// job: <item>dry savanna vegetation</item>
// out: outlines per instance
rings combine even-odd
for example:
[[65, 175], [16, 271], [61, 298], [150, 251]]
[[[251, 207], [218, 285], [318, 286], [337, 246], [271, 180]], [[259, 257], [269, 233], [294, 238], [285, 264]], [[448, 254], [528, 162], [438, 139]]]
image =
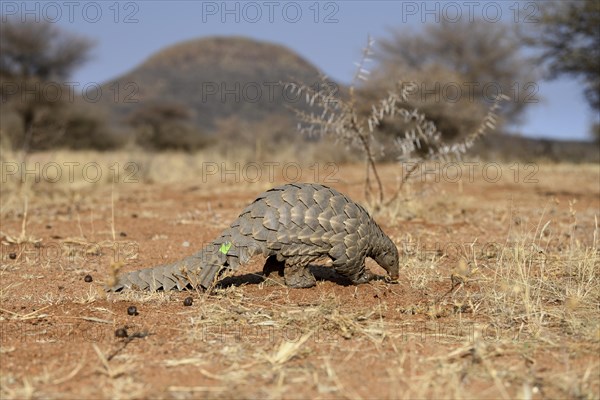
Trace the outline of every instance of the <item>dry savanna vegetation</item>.
[[[30, 172], [23, 179], [17, 157], [3, 159], [0, 312], [1, 398], [354, 398], [598, 398], [600, 394], [600, 296], [599, 253], [600, 175], [598, 165], [462, 163], [425, 163], [392, 202], [372, 208], [375, 218], [400, 248], [401, 274], [397, 285], [380, 281], [358, 286], [345, 286], [325, 267], [313, 266], [319, 283], [312, 289], [290, 289], [259, 275], [264, 260], [256, 259], [229, 278], [211, 294], [199, 292], [148, 292], [104, 293], [102, 285], [116, 269], [127, 271], [175, 260], [196, 251], [228, 225], [248, 202], [269, 186], [296, 179], [298, 169], [303, 181], [316, 181], [333, 186], [365, 204], [363, 164], [286, 164], [286, 154], [271, 167], [257, 161], [258, 169], [238, 156], [220, 159], [213, 154], [130, 154], [63, 151], [31, 154], [26, 161]], [[379, 175], [389, 200], [403, 174], [401, 164], [379, 165]], [[58, 180], [49, 163], [56, 162], [64, 174]], [[384, 274], [372, 261], [368, 263], [373, 272]], [[73, 165], [72, 180], [65, 165]]]
[[[600, 172], [597, 147], [587, 144], [506, 136], [508, 127], [519, 127], [526, 109], [537, 100], [537, 79], [576, 76], [592, 109], [599, 110], [598, 2], [540, 2], [540, 24], [443, 23], [426, 25], [422, 31], [395, 30], [376, 43], [369, 37], [351, 84], [343, 86], [322, 75], [319, 69], [286, 47], [241, 37], [208, 37], [175, 44], [159, 51], [129, 72], [101, 85], [105, 95], [96, 103], [83, 94], [65, 99], [62, 85], [93, 55], [94, 40], [64, 31], [55, 24], [11, 19], [0, 25], [0, 219], [0, 399], [162, 398], [375, 399], [395, 398], [600, 399]], [[365, 206], [400, 250], [400, 279], [396, 282], [377, 280], [356, 287], [339, 278], [326, 263], [310, 266], [318, 284], [310, 289], [291, 289], [261, 273], [264, 259], [257, 257], [237, 271], [229, 271], [212, 291], [106, 293], [104, 288], [117, 274], [171, 262], [198, 251], [226, 228], [257, 195], [277, 183], [316, 182], [334, 187]], [[466, 87], [475, 90], [450, 102], [445, 89]], [[383, 276], [384, 270], [368, 259], [370, 270]], [[598, 138], [598, 121], [592, 121], [591, 132]], [[248, 100], [248, 87], [260, 94]]]

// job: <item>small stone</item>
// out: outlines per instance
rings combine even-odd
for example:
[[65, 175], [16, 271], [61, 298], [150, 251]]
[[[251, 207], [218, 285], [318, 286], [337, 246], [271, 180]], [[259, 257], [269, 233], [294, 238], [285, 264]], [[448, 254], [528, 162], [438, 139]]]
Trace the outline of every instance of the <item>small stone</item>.
[[13, 260], [17, 258], [17, 254], [15, 253], [10, 253], [9, 256], [9, 258]]
[[49, 225], [49, 224], [44, 227], [47, 229], [52, 229], [52, 225]]
[[88, 274], [88, 276], [87, 274], [84, 278], [84, 281], [88, 283], [92, 282], [93, 280], [92, 276]]
[[183, 303], [185, 307], [186, 306], [191, 306], [193, 304], [193, 300], [192, 297], [188, 297], [186, 298], [185, 298]]
[[127, 338], [128, 336], [128, 334], [125, 328], [118, 328], [115, 332], [115, 336], [119, 338]]
[[127, 237], [127, 236], [126, 232], [120, 232], [120, 236], [123, 237]]
[[190, 246], [190, 242], [188, 241], [184, 241], [182, 244], [183, 247], [188, 247]]
[[131, 215], [132, 218], [136, 218], [139, 216], [135, 213], [134, 213], [132, 214]]
[[134, 316], [139, 314], [138, 313], [137, 308], [134, 306], [129, 306], [127, 310], [128, 315]]

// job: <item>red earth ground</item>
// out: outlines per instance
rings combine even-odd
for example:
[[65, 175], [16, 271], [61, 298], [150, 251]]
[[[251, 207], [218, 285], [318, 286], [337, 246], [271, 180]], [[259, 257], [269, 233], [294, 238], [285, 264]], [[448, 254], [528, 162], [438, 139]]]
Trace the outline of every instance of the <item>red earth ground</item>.
[[[278, 182], [191, 181], [177, 184], [122, 184], [66, 194], [51, 188], [28, 199], [26, 235], [17, 240], [22, 228], [23, 212], [7, 212], [2, 217], [3, 242], [0, 274], [1, 398], [517, 398], [600, 398], [600, 298], [598, 266], [597, 218], [600, 213], [600, 176], [598, 166], [541, 165], [533, 178], [526, 180], [507, 165], [502, 167], [503, 178], [496, 182], [477, 174], [472, 182], [415, 182], [400, 200], [374, 213], [375, 218], [396, 243], [401, 253], [401, 275], [397, 285], [379, 281], [358, 286], [342, 284], [321, 268], [316, 288], [294, 290], [258, 276], [263, 260], [255, 259], [211, 295], [197, 291], [158, 293], [133, 292], [104, 294], [101, 284], [111, 278], [111, 265], [129, 271], [172, 261], [193, 253], [220, 233], [257, 194]], [[328, 184], [365, 204], [361, 166], [342, 166]], [[384, 166], [381, 171], [389, 199], [395, 185], [396, 166]], [[524, 258], [516, 253], [530, 250], [535, 245], [539, 259]], [[114, 336], [118, 328], [127, 330], [127, 339]], [[371, 261], [367, 265], [379, 274], [385, 273]], [[137, 315], [127, 315], [130, 306], [137, 308]], [[192, 306], [183, 306], [186, 297], [193, 298]]]

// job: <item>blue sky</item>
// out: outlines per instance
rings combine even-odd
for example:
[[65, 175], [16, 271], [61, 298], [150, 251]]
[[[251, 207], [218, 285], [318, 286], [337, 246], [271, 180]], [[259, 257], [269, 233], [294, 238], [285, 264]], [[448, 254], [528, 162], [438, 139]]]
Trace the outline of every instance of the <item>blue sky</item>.
[[[527, 23], [535, 3], [510, 1], [501, 2], [479, 1], [432, 2], [412, 1], [266, 1], [253, 2], [231, 1], [157, 1], [127, 2], [103, 1], [74, 3], [63, 1], [38, 2], [2, 1], [2, 17], [10, 15], [28, 19], [40, 18], [57, 24], [66, 30], [93, 38], [97, 44], [93, 52], [93, 59], [74, 73], [74, 80], [83, 84], [91, 82], [103, 82], [121, 75], [134, 68], [158, 50], [181, 41], [213, 35], [241, 35], [285, 45], [307, 59], [332, 78], [341, 82], [350, 82], [354, 72], [354, 62], [360, 58], [360, 52], [369, 34], [375, 38], [387, 36], [390, 29], [406, 27], [417, 30], [443, 16], [455, 19], [483, 18], [490, 23], [500, 20]], [[537, 83], [542, 101], [530, 106], [525, 122], [518, 130], [528, 136], [570, 139], [589, 139], [588, 131], [591, 123], [597, 117], [588, 106], [577, 81], [565, 78], [551, 82], [542, 81]]]

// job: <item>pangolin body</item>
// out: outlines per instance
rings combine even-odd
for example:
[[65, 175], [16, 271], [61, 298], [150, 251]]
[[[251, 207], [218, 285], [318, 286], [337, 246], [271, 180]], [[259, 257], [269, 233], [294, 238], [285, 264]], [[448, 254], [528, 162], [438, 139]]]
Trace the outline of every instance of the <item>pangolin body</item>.
[[120, 276], [116, 284], [107, 290], [114, 291], [129, 288], [156, 290], [167, 290], [201, 286], [206, 289], [213, 285], [220, 271], [224, 269], [236, 269], [255, 255], [261, 254], [268, 258], [264, 270], [266, 274], [274, 270], [282, 271], [286, 285], [297, 288], [314, 286], [316, 280], [308, 268], [309, 263], [329, 256], [335, 270], [355, 283], [364, 283], [375, 277], [365, 268], [365, 258], [370, 257], [386, 270], [392, 279], [397, 279], [399, 267], [397, 248], [363, 207], [335, 189], [318, 184], [296, 183], [275, 187], [259, 195], [218, 238], [195, 254], [171, 264], [136, 271]]

